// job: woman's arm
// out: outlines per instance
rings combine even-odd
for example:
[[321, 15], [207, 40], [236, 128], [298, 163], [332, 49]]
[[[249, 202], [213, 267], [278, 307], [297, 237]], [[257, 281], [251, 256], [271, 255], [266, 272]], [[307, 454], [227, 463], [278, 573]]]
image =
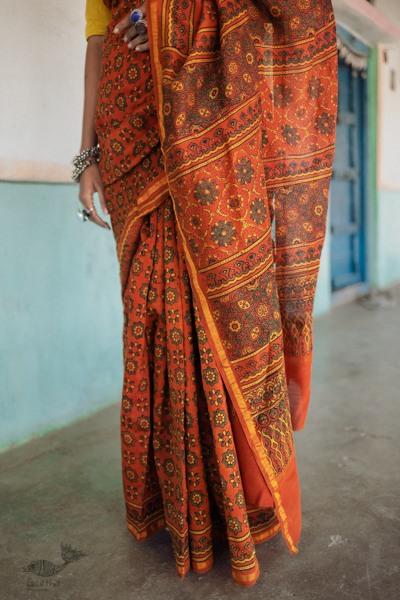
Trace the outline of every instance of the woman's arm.
[[97, 137], [95, 131], [94, 125], [97, 97], [97, 89], [100, 76], [101, 64], [101, 56], [104, 37], [100, 35], [94, 35], [88, 38], [87, 43], [84, 78], [84, 104], [83, 115], [82, 134], [81, 151], [97, 144]]
[[[97, 100], [97, 91], [101, 69], [102, 48], [104, 39], [103, 35], [94, 35], [88, 38], [85, 64], [84, 103], [82, 130], [81, 151], [97, 145], [97, 136], [95, 130], [95, 116]], [[98, 193], [100, 204], [104, 214], [108, 214], [105, 202], [103, 185], [97, 164], [93, 164], [86, 168], [80, 178], [80, 185], [79, 198], [84, 207], [90, 210], [94, 206], [93, 201], [93, 196], [96, 191]], [[99, 217], [95, 209], [91, 213], [90, 220], [104, 228], [110, 229], [109, 225]]]
[[[104, 35], [92, 35], [88, 36], [85, 66], [84, 105], [82, 130], [81, 151], [97, 145], [97, 137], [95, 129], [95, 120], [98, 84], [101, 72], [102, 50], [104, 39]], [[104, 214], [108, 214], [104, 194], [104, 189], [97, 163], [86, 168], [80, 176], [80, 187], [79, 198], [85, 209], [92, 210], [90, 220], [104, 228], [110, 229], [109, 225], [99, 217], [94, 207], [93, 198], [94, 193], [98, 193], [101, 207]], [[114, 29], [114, 34], [124, 34], [124, 40], [130, 48], [140, 52], [147, 51], [149, 47], [148, 37], [146, 27], [144, 32], [140, 35], [136, 32], [136, 27], [132, 22], [128, 14]], [[144, 19], [146, 15], [146, 3], [140, 7]]]

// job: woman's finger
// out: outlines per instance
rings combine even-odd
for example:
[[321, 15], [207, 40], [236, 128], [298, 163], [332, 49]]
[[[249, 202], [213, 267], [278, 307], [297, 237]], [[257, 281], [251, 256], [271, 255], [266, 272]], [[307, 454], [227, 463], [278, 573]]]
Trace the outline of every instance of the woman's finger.
[[93, 165], [92, 171], [90, 174], [92, 178], [92, 184], [95, 192], [97, 192], [100, 202], [101, 208], [104, 214], [109, 215], [105, 200], [104, 188], [99, 169], [97, 165]]
[[104, 221], [99, 217], [96, 211], [96, 208], [94, 207], [89, 217], [88, 217], [90, 221], [91, 221], [103, 228], [110, 229], [110, 226]]
[[137, 46], [136, 46], [135, 50], [139, 52], [148, 51], [150, 50], [150, 46], [149, 41], [146, 41], [146, 42]]
[[132, 26], [132, 22], [130, 18], [130, 15], [128, 15], [122, 19], [115, 27], [113, 31], [113, 33], [117, 33], [116, 34], [124, 32], [124, 31]]
[[136, 27], [133, 25], [131, 25], [133, 26], [126, 30], [124, 37], [124, 41], [127, 42], [131, 41], [133, 38], [137, 36]]
[[99, 199], [101, 208], [104, 214], [108, 216], [109, 212], [106, 204], [103, 186], [101, 185], [99, 186], [98, 186], [96, 190], [98, 194]]
[[110, 226], [98, 216], [93, 200], [93, 196], [92, 195], [88, 196], [83, 196], [80, 198], [81, 202], [86, 210], [90, 211], [90, 216], [87, 218], [99, 226], [106, 229], [110, 229]]
[[132, 41], [128, 43], [128, 48], [138, 50], [139, 48], [140, 47], [148, 42], [148, 36], [146, 35], [139, 35], [141, 36], [136, 36]]

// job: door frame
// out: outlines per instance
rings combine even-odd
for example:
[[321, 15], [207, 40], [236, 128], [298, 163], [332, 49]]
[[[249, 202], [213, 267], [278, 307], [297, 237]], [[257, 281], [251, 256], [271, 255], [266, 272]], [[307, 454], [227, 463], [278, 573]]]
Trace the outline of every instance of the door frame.
[[[375, 106], [375, 115], [371, 115], [370, 97], [371, 87], [370, 83], [371, 71], [370, 48], [368, 52], [366, 75], [366, 79], [363, 94], [364, 110], [363, 110], [360, 140], [364, 148], [363, 164], [360, 170], [361, 175], [360, 188], [361, 186], [362, 206], [363, 249], [363, 272], [364, 280], [358, 283], [347, 286], [341, 290], [333, 291], [331, 281], [331, 305], [334, 306], [349, 302], [364, 294], [370, 290], [371, 272], [370, 265], [371, 243], [371, 192], [373, 179], [370, 167], [371, 163], [371, 159], [377, 153], [372, 151], [371, 141], [373, 141], [371, 133], [374, 129], [376, 121], [376, 103]], [[351, 46], [351, 41], [355, 41], [365, 47], [364, 43], [358, 40], [351, 34], [346, 31], [341, 27], [338, 27], [338, 34], [347, 47]], [[356, 48], [355, 53], [359, 54]]]

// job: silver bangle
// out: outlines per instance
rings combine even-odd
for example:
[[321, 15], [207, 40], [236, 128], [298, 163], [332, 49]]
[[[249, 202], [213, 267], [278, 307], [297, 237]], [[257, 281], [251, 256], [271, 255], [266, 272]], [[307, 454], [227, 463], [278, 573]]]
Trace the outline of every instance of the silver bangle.
[[79, 182], [81, 174], [84, 172], [87, 167], [98, 162], [100, 155], [100, 150], [98, 146], [94, 146], [84, 150], [74, 157], [72, 163], [75, 168], [74, 169], [72, 174], [72, 178], [77, 182]]

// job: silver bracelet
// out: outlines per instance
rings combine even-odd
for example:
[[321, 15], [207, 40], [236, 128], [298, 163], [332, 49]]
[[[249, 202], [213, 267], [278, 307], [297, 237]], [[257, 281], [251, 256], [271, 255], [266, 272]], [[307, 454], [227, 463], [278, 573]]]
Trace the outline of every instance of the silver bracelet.
[[84, 172], [87, 167], [98, 162], [100, 155], [100, 150], [98, 146], [94, 146], [84, 150], [74, 157], [72, 163], [75, 168], [74, 169], [72, 174], [72, 178], [77, 182], [79, 182], [81, 174]]

